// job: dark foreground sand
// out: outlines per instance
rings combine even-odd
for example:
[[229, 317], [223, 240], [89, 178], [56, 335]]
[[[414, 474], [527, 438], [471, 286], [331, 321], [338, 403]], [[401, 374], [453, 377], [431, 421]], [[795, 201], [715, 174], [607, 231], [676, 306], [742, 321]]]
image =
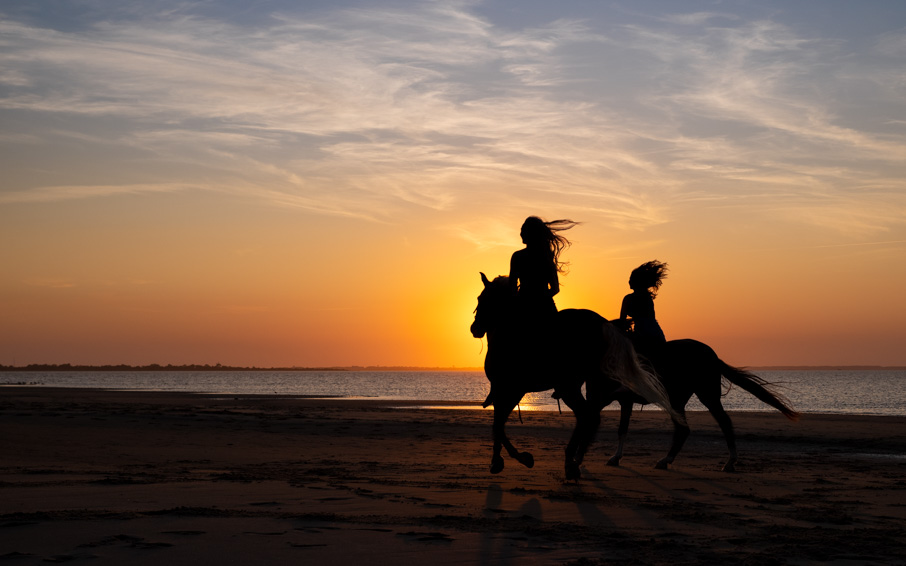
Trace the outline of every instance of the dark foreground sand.
[[604, 465], [614, 446], [616, 412], [605, 412], [602, 431], [577, 483], [563, 482], [562, 452], [573, 421], [571, 414], [523, 412], [524, 424], [511, 417], [509, 432], [516, 445], [535, 454], [534, 470], [510, 460], [501, 476], [489, 475], [491, 411], [414, 408], [401, 403], [253, 397], [221, 397], [0, 386], [0, 563], [25, 564], [86, 561], [95, 564], [335, 564], [346, 566], [369, 564], [576, 564], [906, 564], [906, 418], [807, 415], [792, 424], [776, 413], [733, 414], [740, 440], [740, 470], [732, 475], [719, 471], [726, 454], [722, 438], [707, 414], [690, 414], [693, 435], [671, 471], [652, 469], [669, 444], [670, 427], [663, 413], [648, 410], [636, 416], [622, 468]]

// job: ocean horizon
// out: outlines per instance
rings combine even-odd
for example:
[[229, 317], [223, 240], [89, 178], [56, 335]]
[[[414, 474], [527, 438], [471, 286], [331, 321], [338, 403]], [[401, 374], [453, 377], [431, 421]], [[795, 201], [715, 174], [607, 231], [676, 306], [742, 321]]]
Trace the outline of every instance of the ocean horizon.
[[[235, 366], [218, 364], [184, 364], [178, 365], [170, 364], [164, 365], [155, 363], [143, 365], [117, 364], [96, 365], [92, 364], [33, 364], [22, 366], [0, 364], [0, 372], [67, 371], [236, 371], [403, 371], [483, 371], [483, 367], [431, 366], [383, 365], [353, 365], [299, 366]], [[847, 364], [825, 365], [790, 365], [744, 365], [739, 367], [751, 370], [906, 370], [906, 366], [897, 365]]]
[[[478, 407], [488, 394], [489, 384], [482, 369], [462, 369], [352, 370], [344, 369], [275, 370], [269, 369], [172, 370], [0, 371], [0, 386], [24, 386], [184, 392], [213, 395], [262, 395], [337, 398], [362, 398], [386, 401], [448, 402]], [[853, 414], [906, 416], [906, 369], [865, 366], [850, 366], [837, 369], [753, 369], [759, 376], [777, 385], [778, 391], [787, 397], [798, 411], [805, 413]], [[748, 411], [769, 412], [774, 410], [740, 389], [724, 381], [724, 406], [729, 411]], [[527, 410], [558, 410], [558, 405], [548, 392], [527, 394], [520, 405]], [[686, 409], [692, 411], [705, 409], [694, 397]], [[619, 405], [613, 404], [606, 409], [617, 410]]]

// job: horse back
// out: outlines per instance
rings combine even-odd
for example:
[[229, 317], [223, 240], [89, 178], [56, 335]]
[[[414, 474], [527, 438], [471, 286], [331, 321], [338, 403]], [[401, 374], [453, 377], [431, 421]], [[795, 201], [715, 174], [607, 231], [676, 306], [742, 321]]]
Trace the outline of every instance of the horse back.
[[595, 312], [587, 309], [574, 309], [573, 308], [560, 310], [556, 314], [556, 320], [558, 324], [566, 324], [573, 325], [580, 327], [587, 325], [599, 325], [607, 320]]
[[551, 331], [560, 337], [560, 347], [569, 350], [579, 349], [583, 351], [594, 350], [602, 344], [602, 325], [608, 321], [595, 312], [587, 309], [564, 309], [557, 312]]
[[674, 360], [695, 361], [712, 360], [717, 361], [719, 359], [715, 351], [711, 347], [704, 343], [693, 339], [677, 339], [667, 341], [664, 346], [664, 352], [669, 358]]
[[655, 366], [673, 402], [684, 406], [691, 394], [720, 394], [721, 372], [721, 362], [715, 351], [705, 343], [692, 339], [669, 340], [664, 344], [663, 349], [656, 359]]

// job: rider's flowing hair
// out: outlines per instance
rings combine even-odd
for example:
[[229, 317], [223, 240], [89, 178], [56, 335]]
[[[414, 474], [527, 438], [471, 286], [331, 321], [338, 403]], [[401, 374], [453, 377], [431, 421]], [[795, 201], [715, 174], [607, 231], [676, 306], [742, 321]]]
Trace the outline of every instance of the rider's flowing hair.
[[560, 219], [546, 222], [536, 216], [529, 216], [523, 224], [523, 233], [527, 247], [549, 249], [552, 260], [558, 272], [565, 273], [565, 269], [568, 263], [559, 261], [559, 254], [571, 245], [570, 241], [564, 236], [558, 233], [572, 228], [580, 223], [567, 219]]
[[668, 269], [667, 264], [656, 260], [652, 260], [643, 264], [632, 271], [630, 277], [630, 287], [633, 289], [647, 289], [653, 299], [655, 297], [666, 276]]

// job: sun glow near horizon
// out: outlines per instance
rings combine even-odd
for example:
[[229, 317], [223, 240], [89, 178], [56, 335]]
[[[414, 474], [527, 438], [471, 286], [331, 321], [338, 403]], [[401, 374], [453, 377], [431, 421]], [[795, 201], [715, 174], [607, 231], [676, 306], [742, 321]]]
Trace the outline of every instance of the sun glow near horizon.
[[557, 305], [617, 317], [631, 268], [654, 258], [670, 263], [670, 272], [655, 305], [668, 338], [691, 337], [705, 341], [734, 365], [906, 365], [906, 303], [899, 290], [906, 276], [906, 97], [899, 79], [906, 45], [906, 8], [894, 3], [740, 2], [703, 13], [698, 2], [640, 2], [633, 9], [573, 2], [523, 7], [495, 1], [362, 4], [354, 1], [302, 6], [277, 0], [240, 11], [227, 2], [171, 3], [127, 7], [111, 2], [46, 8], [17, 0], [0, 7], [0, 163], [4, 171], [0, 202], [0, 364], [216, 363], [251, 366], [480, 366], [486, 350], [467, 331], [481, 284], [477, 274], [505, 275], [526, 215], [578, 220]]

